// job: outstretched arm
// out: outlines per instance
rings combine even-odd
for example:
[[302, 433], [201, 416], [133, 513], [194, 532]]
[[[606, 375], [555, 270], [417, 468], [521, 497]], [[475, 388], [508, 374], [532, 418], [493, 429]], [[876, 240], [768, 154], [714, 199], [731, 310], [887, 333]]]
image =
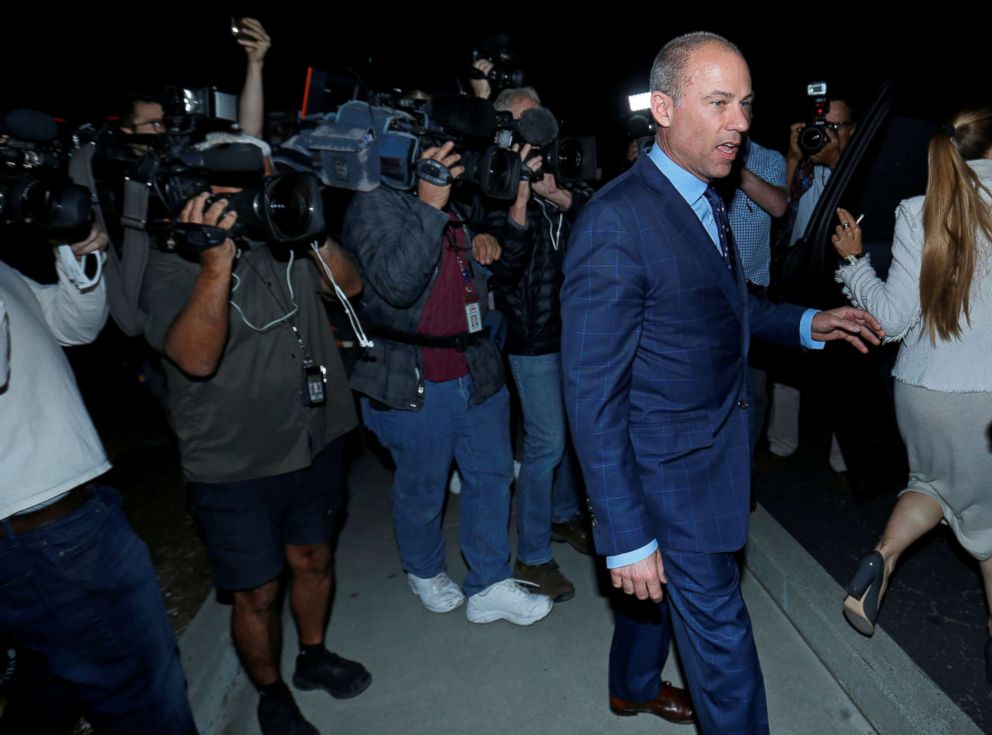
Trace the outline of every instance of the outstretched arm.
[[244, 84], [239, 101], [238, 123], [243, 132], [256, 137], [262, 138], [264, 126], [264, 107], [263, 72], [264, 58], [271, 45], [271, 40], [261, 23], [254, 18], [241, 18], [243, 33], [237, 42], [245, 49], [247, 56], [247, 66]]

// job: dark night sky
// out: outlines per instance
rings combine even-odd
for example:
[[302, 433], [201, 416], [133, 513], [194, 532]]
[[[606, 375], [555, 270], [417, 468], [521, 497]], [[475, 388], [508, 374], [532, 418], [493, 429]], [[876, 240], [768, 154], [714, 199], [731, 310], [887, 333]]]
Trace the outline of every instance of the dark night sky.
[[[776, 24], [739, 21], [740, 9], [697, 15], [655, 12], [631, 5], [619, 18], [513, 12], [512, 5], [491, 2], [493, 20], [472, 25], [434, 4], [428, 21], [410, 9], [389, 18], [379, 4], [363, 3], [364, 13], [306, 9], [287, 3], [277, 13], [271, 4], [198, 5], [132, 5], [133, 19], [111, 23], [104, 9], [90, 11], [99, 21], [82, 13], [26, 12], [5, 19], [3, 108], [28, 105], [74, 122], [99, 119], [113, 110], [117, 94], [126, 89], [155, 90], [164, 83], [215, 84], [226, 91], [238, 92], [243, 76], [243, 53], [226, 31], [231, 12], [261, 18], [274, 40], [266, 65], [267, 108], [296, 109], [302, 96], [305, 66], [356, 70], [372, 90], [418, 87], [431, 91], [450, 87], [469, 62], [472, 47], [485, 34], [499, 30], [509, 33], [524, 68], [546, 103], [574, 134], [596, 132], [608, 154], [623, 148], [626, 94], [646, 90], [646, 77], [657, 48], [675, 34], [704, 28], [722, 33], [740, 45], [751, 66], [756, 96], [755, 138], [782, 148], [788, 123], [802, 116], [805, 83], [825, 78], [865, 105], [884, 76], [900, 76], [919, 88], [920, 104], [934, 115], [990, 92], [985, 45], [939, 29], [932, 20], [903, 22], [898, 33], [884, 24], [866, 25], [859, 17], [847, 27], [839, 19], [836, 5], [806, 4], [818, 18], [812, 26], [795, 12], [773, 14]], [[783, 22], [801, 30], [787, 37], [781, 29]], [[123, 21], [135, 31], [115, 30]]]

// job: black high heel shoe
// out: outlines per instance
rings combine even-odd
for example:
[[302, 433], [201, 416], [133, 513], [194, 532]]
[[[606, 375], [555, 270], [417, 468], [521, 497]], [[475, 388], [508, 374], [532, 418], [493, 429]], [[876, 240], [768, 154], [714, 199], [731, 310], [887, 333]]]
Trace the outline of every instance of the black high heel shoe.
[[861, 559], [856, 572], [846, 590], [848, 594], [844, 601], [843, 610], [846, 620], [860, 633], [869, 637], [873, 635], [878, 614], [879, 597], [885, 582], [885, 563], [881, 552], [874, 551]]

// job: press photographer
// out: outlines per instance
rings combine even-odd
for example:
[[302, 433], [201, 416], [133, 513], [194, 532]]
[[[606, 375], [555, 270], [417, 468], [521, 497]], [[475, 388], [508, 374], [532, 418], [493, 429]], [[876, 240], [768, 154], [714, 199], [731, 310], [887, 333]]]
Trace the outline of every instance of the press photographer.
[[[342, 509], [344, 472], [342, 454], [343, 436], [356, 425], [351, 395], [321, 296], [327, 274], [349, 295], [362, 289], [352, 261], [328, 238], [320, 248], [278, 241], [278, 224], [314, 224], [309, 218], [280, 219], [299, 199], [290, 198], [282, 209], [271, 206], [272, 181], [294, 181], [245, 171], [205, 172], [209, 188], [186, 201], [177, 217], [174, 250], [151, 248], [141, 292], [145, 337], [164, 357], [169, 418], [179, 442], [181, 464], [189, 485], [190, 508], [208, 548], [215, 588], [233, 592], [232, 637], [246, 672], [260, 693], [258, 719], [264, 734], [318, 731], [304, 719], [279, 671], [281, 574], [287, 562], [291, 573], [290, 604], [298, 627], [300, 649], [292, 682], [299, 689], [323, 689], [335, 697], [357, 696], [372, 683], [364, 666], [328, 652], [323, 644], [332, 586], [330, 540]], [[251, 137], [210, 136], [197, 151], [209, 155], [230, 145], [247, 144], [260, 148], [265, 175], [271, 170], [267, 145]], [[320, 220], [319, 197], [296, 211]]]

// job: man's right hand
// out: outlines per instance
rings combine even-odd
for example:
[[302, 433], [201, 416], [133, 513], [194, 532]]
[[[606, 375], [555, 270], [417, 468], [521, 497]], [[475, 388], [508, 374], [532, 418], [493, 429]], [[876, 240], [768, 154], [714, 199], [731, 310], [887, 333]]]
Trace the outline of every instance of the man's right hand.
[[242, 34], [236, 42], [245, 48], [250, 63], [259, 65], [263, 64], [265, 56], [271, 45], [271, 40], [261, 23], [256, 19], [245, 17], [241, 19]]
[[642, 600], [650, 599], [655, 602], [661, 602], [663, 598], [663, 591], [661, 585], [667, 582], [665, 575], [662, 558], [659, 550], [655, 550], [651, 555], [635, 563], [625, 566], [611, 569], [610, 574], [613, 586], [619, 589], [623, 589], [624, 593], [633, 595]]
[[[440, 147], [432, 147], [425, 150], [421, 155], [421, 160], [430, 158], [438, 161], [448, 168], [453, 179], [461, 175], [464, 171], [464, 167], [456, 165], [460, 158], [460, 154], [452, 153], [455, 143], [449, 140]], [[418, 183], [418, 196], [423, 202], [440, 210], [445, 207], [449, 199], [451, 191], [451, 183], [442, 187], [419, 178]]]
[[[531, 183], [529, 178], [521, 177], [514, 203], [510, 206], [509, 214], [516, 224], [522, 227], [527, 227], [526, 209], [531, 193]], [[514, 144], [513, 150], [519, 154], [524, 166], [532, 171], [536, 170], [541, 166], [542, 160], [540, 156], [528, 159], [533, 146], [525, 143], [521, 148], [519, 144]]]
[[470, 84], [472, 88], [474, 96], [483, 99], [489, 99], [492, 91], [487, 77], [493, 69], [494, 65], [492, 60], [482, 58], [477, 60], [472, 64], [473, 68], [482, 73], [485, 77], [481, 79], [471, 79]]
[[[212, 226], [227, 230], [233, 227], [237, 218], [236, 212], [226, 210], [228, 203], [226, 199], [220, 199], [207, 206], [206, 205], [211, 193], [204, 192], [186, 202], [179, 218], [179, 222]], [[227, 238], [221, 245], [204, 250], [200, 255], [201, 267], [205, 270], [217, 270], [230, 271], [236, 252], [236, 246], [231, 238]]]

